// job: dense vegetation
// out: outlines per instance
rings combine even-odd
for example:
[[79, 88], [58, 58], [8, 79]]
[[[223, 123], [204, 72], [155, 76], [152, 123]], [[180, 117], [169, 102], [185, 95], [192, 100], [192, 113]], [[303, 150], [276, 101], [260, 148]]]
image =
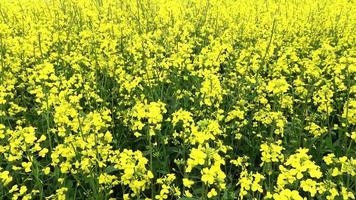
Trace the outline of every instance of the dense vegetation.
[[356, 179], [356, 2], [351, 0], [88, 0], [0, 0], [0, 199], [199, 199], [355, 199]]

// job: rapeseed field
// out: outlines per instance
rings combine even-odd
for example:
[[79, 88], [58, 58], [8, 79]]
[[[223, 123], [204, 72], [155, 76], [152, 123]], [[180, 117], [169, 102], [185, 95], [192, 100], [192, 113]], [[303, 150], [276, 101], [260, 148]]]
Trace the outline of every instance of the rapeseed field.
[[262, 199], [287, 200], [318, 199], [356, 199], [356, 0], [0, 0], [0, 199], [74, 200], [155, 199], [205, 200]]

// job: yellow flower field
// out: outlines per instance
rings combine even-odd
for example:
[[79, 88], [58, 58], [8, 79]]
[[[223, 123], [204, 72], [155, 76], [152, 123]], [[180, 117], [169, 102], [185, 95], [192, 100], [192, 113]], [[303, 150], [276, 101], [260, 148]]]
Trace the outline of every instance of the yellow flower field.
[[262, 199], [289, 200], [310, 199], [355, 199], [356, 194], [356, 0], [0, 0], [0, 199], [59, 199], [107, 200], [122, 199], [157, 199], [203, 200]]

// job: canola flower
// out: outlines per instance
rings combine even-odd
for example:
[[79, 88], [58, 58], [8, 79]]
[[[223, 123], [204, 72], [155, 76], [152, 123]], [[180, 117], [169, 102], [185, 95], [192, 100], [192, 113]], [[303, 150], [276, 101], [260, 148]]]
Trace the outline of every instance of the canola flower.
[[134, 0], [1, 0], [0, 5], [0, 199], [38, 199], [42, 200], [88, 199], [119, 200], [142, 199], [147, 200], [186, 199], [273, 199], [277, 200], [292, 199], [355, 199], [356, 185], [356, 1], [349, 0]]

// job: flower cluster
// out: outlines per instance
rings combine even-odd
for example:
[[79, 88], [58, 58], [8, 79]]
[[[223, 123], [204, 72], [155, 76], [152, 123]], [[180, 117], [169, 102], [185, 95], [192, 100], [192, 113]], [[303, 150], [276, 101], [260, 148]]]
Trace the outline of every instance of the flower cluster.
[[353, 0], [136, 0], [0, 0], [0, 199], [46, 199], [50, 200], [79, 199], [127, 200], [134, 199], [155, 200], [182, 199], [276, 199], [355, 199], [356, 187], [356, 4]]

